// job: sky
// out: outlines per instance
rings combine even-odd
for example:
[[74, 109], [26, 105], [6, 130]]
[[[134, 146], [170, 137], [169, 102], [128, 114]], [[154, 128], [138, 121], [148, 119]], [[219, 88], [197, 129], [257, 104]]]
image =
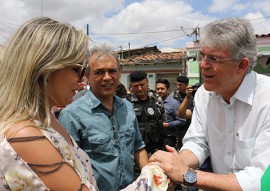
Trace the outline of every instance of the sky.
[[26, 21], [32, 18], [42, 16], [47, 16], [62, 22], [70, 23], [77, 28], [85, 31], [89, 36], [92, 45], [102, 43], [106, 43], [113, 47], [116, 51], [146, 47], [151, 46], [157, 46], [159, 49], [167, 47], [178, 48], [184, 48], [186, 43], [199, 39], [199, 31], [208, 23], [219, 19], [235, 17], [240, 17], [249, 19], [253, 26], [256, 34], [270, 34], [270, 15], [269, 10], [270, 4], [270, 0], [171, 0], [73, 0], [0, 0], [0, 45], [4, 45], [15, 30]]

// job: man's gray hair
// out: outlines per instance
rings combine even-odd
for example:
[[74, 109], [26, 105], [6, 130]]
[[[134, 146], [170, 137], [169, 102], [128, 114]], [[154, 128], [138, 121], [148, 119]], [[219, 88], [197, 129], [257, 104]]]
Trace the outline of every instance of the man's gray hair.
[[245, 57], [250, 60], [250, 64], [247, 73], [251, 71], [256, 64], [257, 55], [256, 42], [256, 37], [254, 33], [254, 30], [249, 20], [241, 18], [232, 18], [228, 19], [224, 19], [210, 23], [203, 28], [200, 38], [200, 46], [208, 46], [214, 48], [226, 48], [233, 59], [237, 61]]
[[[89, 56], [88, 57], [89, 59], [93, 56], [95, 55], [97, 59], [101, 57], [103, 55], [109, 55], [115, 58], [117, 62], [118, 68], [120, 69], [119, 57], [117, 53], [109, 46], [105, 44], [100, 44], [102, 45], [95, 45], [90, 48]], [[90, 64], [91, 66], [91, 63]]]

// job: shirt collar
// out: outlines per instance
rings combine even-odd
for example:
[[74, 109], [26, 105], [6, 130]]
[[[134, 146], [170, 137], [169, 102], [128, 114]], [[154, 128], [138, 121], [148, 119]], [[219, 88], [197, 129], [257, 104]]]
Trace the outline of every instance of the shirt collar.
[[[131, 93], [131, 100], [132, 102], [139, 101], [139, 100], [134, 93]], [[147, 93], [149, 98], [154, 97], [156, 96], [153, 91], [152, 92], [149, 88]]]
[[[253, 71], [249, 72], [251, 73], [246, 74], [243, 80], [238, 89], [232, 97], [231, 96], [230, 102], [234, 102], [236, 99], [246, 103], [250, 105], [252, 105], [254, 92], [256, 84], [256, 73]], [[223, 100], [223, 98], [215, 92], [209, 92], [209, 95], [212, 96], [214, 95], [218, 97], [222, 100]]]
[[174, 99], [169, 93], [168, 95], [164, 101], [162, 102], [166, 103], [170, 102], [172, 98], [173, 99]]
[[[104, 107], [102, 103], [93, 93], [91, 89], [87, 92], [87, 95], [85, 96], [89, 97], [86, 99], [90, 101], [91, 99], [92, 105], [93, 107], [91, 108], [96, 108], [100, 106], [101, 104]], [[114, 97], [114, 104], [113, 104], [116, 108], [121, 106], [122, 104], [123, 106], [123, 102], [122, 98], [115, 96]]]
[[237, 99], [248, 104], [252, 105], [254, 92], [256, 84], [256, 75], [254, 71], [250, 72], [251, 73], [246, 74], [240, 86], [236, 92], [233, 97], [236, 99]]

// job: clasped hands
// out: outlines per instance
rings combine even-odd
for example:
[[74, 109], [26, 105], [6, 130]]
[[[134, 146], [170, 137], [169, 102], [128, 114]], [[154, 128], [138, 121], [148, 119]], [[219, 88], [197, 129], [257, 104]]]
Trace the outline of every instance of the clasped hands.
[[187, 171], [189, 167], [185, 163], [176, 150], [176, 149], [167, 145], [166, 148], [168, 152], [159, 150], [160, 151], [155, 152], [149, 159], [150, 165], [156, 165], [163, 169], [164, 171], [170, 179], [173, 182], [177, 184], [182, 184], [183, 182], [183, 174]]

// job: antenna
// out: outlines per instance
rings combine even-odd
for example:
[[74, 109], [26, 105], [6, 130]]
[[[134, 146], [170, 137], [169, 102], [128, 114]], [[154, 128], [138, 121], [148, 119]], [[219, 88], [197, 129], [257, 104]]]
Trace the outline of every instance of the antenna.
[[188, 35], [184, 30], [182, 26], [181, 27], [181, 28], [185, 35], [189, 37], [189, 33]]
[[195, 41], [198, 41], [199, 31], [200, 28], [197, 27], [199, 26], [195, 27], [195, 29], [193, 29], [193, 31], [188, 35], [191, 36], [195, 35]]

